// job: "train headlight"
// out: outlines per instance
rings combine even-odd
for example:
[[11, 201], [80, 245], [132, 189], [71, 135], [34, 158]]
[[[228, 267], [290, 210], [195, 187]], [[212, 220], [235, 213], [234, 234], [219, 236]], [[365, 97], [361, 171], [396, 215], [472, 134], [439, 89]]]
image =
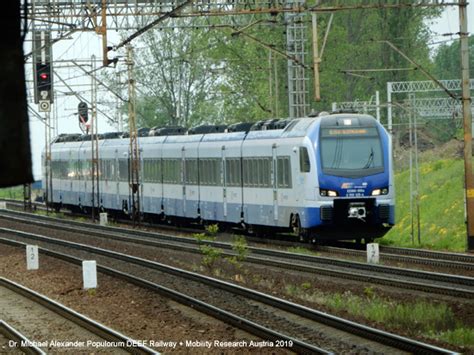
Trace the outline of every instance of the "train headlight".
[[389, 191], [388, 187], [384, 187], [386, 188], [378, 188], [373, 190], [371, 194], [373, 196], [387, 195]]
[[330, 190], [324, 189], [320, 189], [320, 195], [326, 197], [337, 197], [338, 195], [337, 191]]

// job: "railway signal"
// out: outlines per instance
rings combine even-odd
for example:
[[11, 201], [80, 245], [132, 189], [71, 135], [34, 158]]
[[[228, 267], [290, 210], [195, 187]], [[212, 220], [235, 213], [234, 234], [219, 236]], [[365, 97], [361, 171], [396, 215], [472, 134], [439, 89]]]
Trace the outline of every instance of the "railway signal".
[[50, 104], [53, 103], [53, 66], [51, 61], [52, 57], [52, 54], [50, 38], [50, 32], [46, 31], [35, 31], [33, 37], [34, 38], [33, 45], [33, 60], [34, 80], [35, 88], [34, 92], [35, 96], [35, 103], [40, 104], [40, 111], [45, 112], [50, 112]]
[[43, 64], [41, 63], [36, 63], [36, 71], [37, 79], [36, 77], [37, 87], [38, 92], [39, 91], [40, 95], [39, 95], [42, 100], [44, 95], [41, 94], [42, 91], [46, 91], [50, 92], [51, 88], [51, 67], [50, 63]]
[[86, 102], [80, 102], [78, 105], [78, 110], [79, 122], [83, 124], [86, 124], [88, 121], [88, 106]]

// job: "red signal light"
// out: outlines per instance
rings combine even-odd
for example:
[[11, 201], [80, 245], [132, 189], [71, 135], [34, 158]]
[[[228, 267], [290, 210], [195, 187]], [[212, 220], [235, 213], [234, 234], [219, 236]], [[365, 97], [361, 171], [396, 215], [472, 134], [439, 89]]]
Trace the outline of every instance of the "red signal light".
[[48, 79], [48, 74], [46, 73], [41, 73], [40, 75], [40, 79], [44, 80]]

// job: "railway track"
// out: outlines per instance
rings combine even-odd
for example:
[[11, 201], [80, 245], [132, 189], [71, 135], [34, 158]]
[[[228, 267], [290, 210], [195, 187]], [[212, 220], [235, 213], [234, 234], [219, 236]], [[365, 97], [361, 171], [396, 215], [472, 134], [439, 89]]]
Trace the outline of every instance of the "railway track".
[[[379, 245], [381, 263], [388, 261], [401, 263], [416, 264], [434, 266], [456, 270], [474, 270], [474, 255], [463, 253], [445, 252], [422, 249], [394, 247]], [[339, 242], [340, 247], [335, 246], [315, 245], [316, 251], [330, 254], [355, 257], [366, 259], [366, 254], [365, 250], [360, 250], [361, 246], [353, 243], [343, 242]], [[283, 236], [278, 236], [278, 238], [267, 238], [255, 237], [250, 239], [257, 244], [273, 244], [286, 247], [299, 246], [306, 247], [308, 243], [301, 243], [296, 240], [289, 240]], [[9, 205], [18, 208], [23, 208], [23, 203], [16, 200], [6, 199], [0, 199], [0, 201], [4, 201]], [[192, 228], [185, 228], [184, 233], [189, 234], [201, 232], [203, 230]], [[176, 228], [163, 224], [159, 224], [159, 229], [171, 229], [175, 232]], [[38, 208], [46, 210], [45, 206], [39, 205]], [[159, 236], [162, 232], [156, 232]], [[183, 232], [182, 227], [179, 232]]]
[[323, 313], [294, 303], [226, 282], [162, 264], [128, 255], [85, 245], [17, 231], [1, 229], [0, 234], [17, 237], [0, 238], [0, 242], [12, 245], [25, 247], [24, 240], [33, 240], [40, 245], [41, 253], [78, 264], [85, 258], [90, 259], [92, 254], [98, 261], [100, 271], [126, 280], [140, 286], [148, 288], [258, 336], [289, 348], [299, 353], [324, 353], [354, 351], [360, 353], [372, 352], [397, 353], [401, 350], [413, 353], [451, 353], [449, 351], [365, 326]]
[[0, 332], [8, 341], [8, 351], [18, 349], [28, 354], [45, 354], [49, 352], [61, 352], [68, 349], [74, 352], [80, 353], [94, 351], [117, 354], [156, 354], [157, 352], [138, 343], [134, 340], [64, 306], [55, 301], [3, 277], [0, 277], [0, 306], [2, 319], [7, 321], [0, 321]]
[[[46, 353], [37, 346], [33, 344], [31, 340], [8, 323], [0, 319], [0, 341], [2, 352], [7, 353], [16, 354], [14, 353], [23, 354], [29, 354], [46, 355]], [[13, 347], [12, 342], [19, 344], [14, 346]]]
[[[474, 278], [461, 276], [378, 265], [373, 265], [362, 262], [350, 261], [318, 256], [293, 253], [264, 248], [248, 247], [250, 253], [244, 261], [257, 264], [304, 272], [310, 274], [315, 274], [352, 280], [367, 283], [367, 282], [404, 289], [408, 289], [465, 298], [474, 298]], [[46, 218], [42, 216], [8, 212], [0, 214], [0, 218], [8, 218], [19, 222], [76, 233], [123, 242], [195, 253], [199, 253], [199, 242], [194, 239], [120, 228], [99, 226], [86, 223]], [[205, 243], [221, 250], [227, 255], [235, 255], [230, 243], [208, 241]], [[466, 268], [472, 267], [469, 263]]]
[[[379, 246], [380, 258], [383, 261], [391, 261], [418, 264], [443, 267], [455, 270], [474, 270], [474, 255], [472, 255], [461, 253], [455, 253], [406, 248], [383, 246]], [[317, 246], [317, 250], [331, 254], [338, 255], [344, 255], [365, 258], [367, 253], [363, 250], [356, 250], [350, 247]]]
[[[448, 270], [461, 271], [474, 271], [474, 255], [463, 253], [444, 252], [421, 249], [394, 247], [379, 245], [381, 263], [389, 262], [424, 265], [438, 267]], [[339, 242], [337, 246], [316, 245], [314, 249], [318, 252], [323, 252], [332, 255], [336, 255], [354, 257], [363, 260], [367, 257], [365, 250], [360, 250], [360, 246], [353, 243]], [[276, 245], [286, 247], [291, 247], [296, 246], [307, 247], [308, 243], [301, 243], [296, 240], [289, 241], [285, 236], [278, 236], [278, 238], [248, 238], [257, 245], [265, 244]], [[8, 205], [23, 208], [23, 203], [15, 200], [7, 199], [0, 199], [0, 201], [5, 201]], [[188, 234], [197, 233], [203, 231], [193, 228], [180, 228], [180, 232]], [[159, 225], [159, 229], [170, 229], [176, 232], [176, 228], [165, 225]], [[161, 232], [154, 232], [155, 236], [164, 237]], [[139, 230], [134, 230], [134, 233], [139, 234]], [[46, 216], [38, 216], [38, 218], [43, 218]], [[112, 229], [116, 232], [117, 228]], [[70, 222], [74, 224], [75, 220]], [[40, 204], [39, 208], [42, 208]]]

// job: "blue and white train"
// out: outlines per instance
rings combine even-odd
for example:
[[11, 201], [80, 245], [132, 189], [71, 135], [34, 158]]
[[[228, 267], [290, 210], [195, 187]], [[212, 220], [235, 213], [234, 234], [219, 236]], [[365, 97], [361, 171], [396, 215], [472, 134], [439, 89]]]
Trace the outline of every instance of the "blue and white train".
[[[369, 115], [341, 113], [290, 120], [284, 128], [203, 134], [167, 135], [139, 137], [140, 165], [140, 209], [144, 216], [169, 220], [184, 220], [244, 226], [257, 232], [280, 231], [293, 231], [303, 239], [321, 240], [328, 239], [346, 239], [370, 241], [385, 234], [394, 224], [395, 198], [391, 138], [382, 125]], [[52, 183], [49, 200], [55, 207], [90, 209], [92, 205], [91, 142], [72, 135], [58, 138], [52, 145], [51, 152]], [[129, 156], [129, 138], [102, 138], [99, 142], [99, 162], [97, 194], [95, 205], [112, 213], [129, 210], [132, 203]]]

